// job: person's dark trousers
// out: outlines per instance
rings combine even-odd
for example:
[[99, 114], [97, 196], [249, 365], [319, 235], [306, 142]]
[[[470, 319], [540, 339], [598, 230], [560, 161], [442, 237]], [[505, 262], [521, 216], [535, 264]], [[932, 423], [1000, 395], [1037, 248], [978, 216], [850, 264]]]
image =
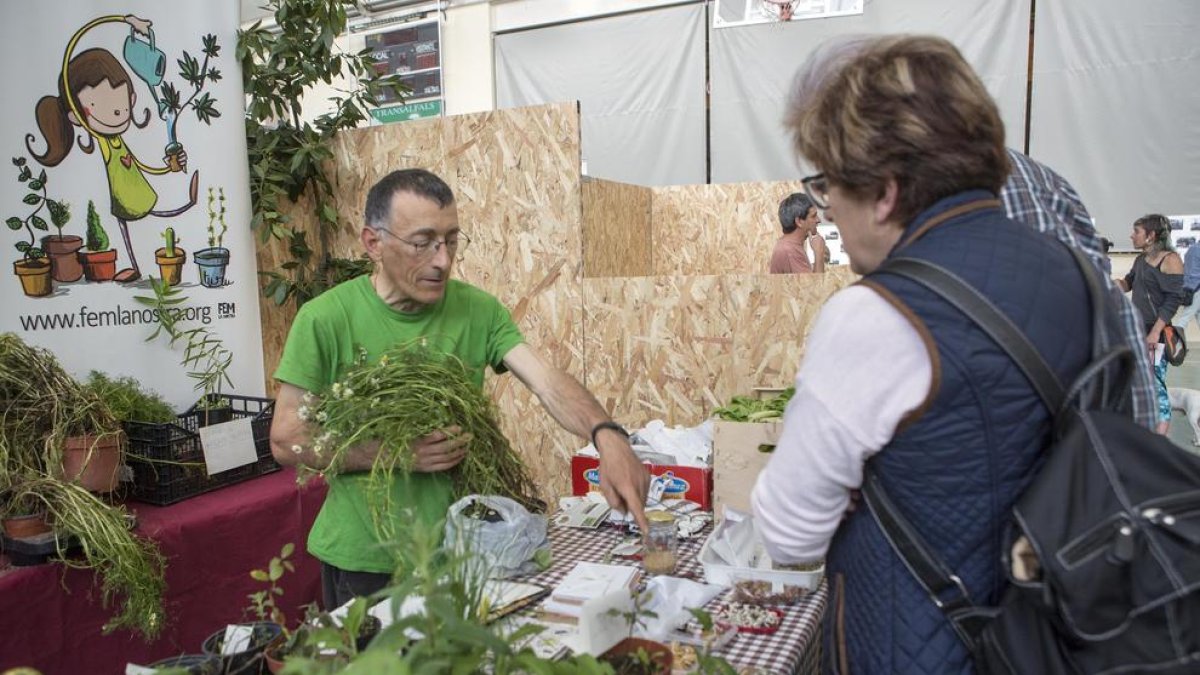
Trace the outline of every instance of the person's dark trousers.
[[391, 580], [391, 575], [386, 573], [380, 573], [349, 571], [321, 562], [321, 576], [323, 599], [323, 604], [326, 611], [330, 611], [348, 602], [356, 596], [368, 596], [388, 586]]

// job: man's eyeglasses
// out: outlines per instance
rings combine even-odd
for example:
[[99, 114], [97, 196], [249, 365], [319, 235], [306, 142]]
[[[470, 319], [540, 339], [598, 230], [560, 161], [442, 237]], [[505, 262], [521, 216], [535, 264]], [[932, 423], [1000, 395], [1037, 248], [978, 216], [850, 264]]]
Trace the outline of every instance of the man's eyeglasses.
[[449, 257], [461, 262], [463, 252], [470, 243], [470, 238], [461, 233], [453, 234], [442, 240], [424, 237], [413, 240], [403, 238], [396, 235], [386, 228], [375, 228], [379, 232], [387, 233], [406, 245], [411, 254], [417, 258], [424, 259], [433, 257], [442, 246], [446, 247]]
[[805, 192], [817, 207], [823, 210], [829, 208], [828, 195], [828, 181], [822, 172], [814, 175], [803, 178], [802, 182]]

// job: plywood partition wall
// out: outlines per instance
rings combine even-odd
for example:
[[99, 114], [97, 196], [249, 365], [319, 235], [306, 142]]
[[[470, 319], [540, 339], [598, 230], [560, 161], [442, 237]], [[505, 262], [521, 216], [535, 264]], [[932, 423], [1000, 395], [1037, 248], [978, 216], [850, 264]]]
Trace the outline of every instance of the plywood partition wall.
[[660, 276], [702, 274], [766, 274], [774, 242], [781, 234], [778, 218], [778, 203], [787, 196], [803, 189], [799, 180], [773, 182], [653, 187], [652, 210], [653, 235], [655, 244], [654, 274]]
[[[582, 310], [579, 283], [581, 240], [580, 216], [579, 117], [575, 103], [514, 109], [381, 126], [340, 133], [335, 141], [332, 171], [345, 228], [334, 237], [333, 250], [341, 256], [361, 253], [358, 237], [367, 192], [374, 183], [393, 169], [424, 167], [442, 176], [456, 193], [460, 225], [472, 240], [454, 274], [496, 295], [510, 310], [529, 342], [554, 364], [583, 380]], [[527, 461], [545, 495], [552, 496], [568, 489], [567, 458], [581, 443], [552, 422], [525, 387], [515, 385], [512, 376], [489, 377], [489, 385], [500, 407], [503, 430]], [[268, 374], [274, 371], [293, 312], [264, 303], [264, 354]], [[260, 269], [274, 268], [281, 259], [278, 243], [260, 250]], [[294, 222], [316, 227], [302, 203], [289, 210]]]
[[857, 279], [848, 269], [840, 268], [821, 275], [749, 275], [663, 276], [632, 278], [588, 278], [583, 280], [588, 387], [620, 421], [635, 427], [653, 419], [691, 426], [704, 420], [713, 408], [724, 404], [732, 395], [749, 392], [753, 386], [789, 386], [804, 353], [804, 339], [819, 308], [832, 293]]
[[583, 276], [592, 277], [648, 276], [654, 274], [654, 246], [651, 223], [651, 188], [585, 177], [582, 186]]

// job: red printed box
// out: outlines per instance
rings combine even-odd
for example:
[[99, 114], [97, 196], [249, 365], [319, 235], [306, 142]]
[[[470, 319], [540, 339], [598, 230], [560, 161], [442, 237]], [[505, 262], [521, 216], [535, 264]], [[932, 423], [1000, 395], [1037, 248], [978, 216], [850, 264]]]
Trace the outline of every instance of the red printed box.
[[[711, 510], [713, 471], [711, 467], [696, 467], [673, 465], [660, 465], [648, 464], [647, 467], [653, 476], [666, 476], [668, 481], [663, 500], [686, 499], [699, 503], [703, 510]], [[571, 458], [572, 495], [581, 496], [600, 489], [599, 459], [591, 457], [576, 455]]]

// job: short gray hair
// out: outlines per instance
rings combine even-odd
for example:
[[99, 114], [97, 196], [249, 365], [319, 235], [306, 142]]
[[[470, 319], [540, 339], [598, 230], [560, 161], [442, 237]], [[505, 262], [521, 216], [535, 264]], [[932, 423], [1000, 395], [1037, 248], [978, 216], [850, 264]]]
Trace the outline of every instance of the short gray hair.
[[779, 209], [779, 217], [781, 228], [784, 234], [789, 234], [797, 229], [796, 218], [804, 219], [815, 205], [809, 196], [804, 193], [797, 192], [790, 195], [780, 202]]

